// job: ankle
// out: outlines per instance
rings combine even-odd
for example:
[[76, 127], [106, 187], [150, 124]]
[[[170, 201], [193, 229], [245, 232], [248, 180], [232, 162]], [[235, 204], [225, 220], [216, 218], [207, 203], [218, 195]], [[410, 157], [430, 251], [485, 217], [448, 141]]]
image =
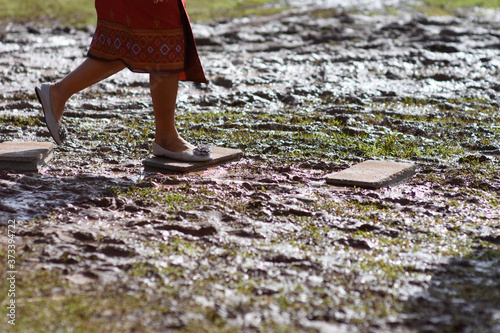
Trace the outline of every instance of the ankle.
[[[161, 131], [157, 129], [156, 132], [155, 139], [154, 141], [161, 146], [167, 146], [171, 144], [175, 144], [176, 142], [183, 141], [182, 137], [179, 134], [175, 128], [166, 130], [165, 128], [161, 130]], [[162, 133], [160, 134], [157, 133]]]
[[168, 138], [162, 137], [160, 138], [156, 137], [154, 141], [160, 146], [165, 148], [178, 142], [178, 139], [174, 138]]
[[53, 83], [55, 84], [51, 84], [50, 95], [51, 102], [54, 115], [54, 116], [58, 122], [60, 122], [63, 116], [66, 101], [65, 99], [61, 97], [61, 92], [60, 85], [57, 83]]

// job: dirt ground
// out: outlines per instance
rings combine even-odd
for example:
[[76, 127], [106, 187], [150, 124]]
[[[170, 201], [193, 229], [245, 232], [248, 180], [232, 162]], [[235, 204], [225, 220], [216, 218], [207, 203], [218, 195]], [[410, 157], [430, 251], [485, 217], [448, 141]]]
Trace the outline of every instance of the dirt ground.
[[[2, 319], [0, 327], [15, 331], [158, 332], [181, 331], [234, 332], [500, 332], [500, 185], [499, 166], [500, 146], [500, 11], [463, 9], [446, 16], [425, 16], [420, 9], [402, 3], [387, 9], [324, 7], [292, 8], [277, 16], [245, 18], [193, 25], [209, 84], [181, 83], [178, 102], [178, 124], [183, 135], [193, 142], [242, 149], [246, 154], [241, 160], [190, 175], [166, 174], [143, 168], [142, 161], [149, 157], [154, 127], [147, 75], [125, 71], [80, 93], [68, 103], [65, 120], [70, 142], [56, 149], [55, 158], [37, 174], [0, 171], [0, 218], [3, 260], [7, 262], [7, 221], [16, 220], [17, 294], [18, 314], [15, 328]], [[33, 91], [34, 85], [58, 79], [83, 61], [94, 28], [50, 27], [31, 24], [3, 24], [0, 36], [0, 141], [50, 141]], [[324, 176], [368, 159], [383, 159], [416, 163], [418, 173], [406, 183], [378, 190], [326, 186]], [[7, 283], [2, 286], [2, 314], [7, 314]], [[0, 267], [4, 277], [8, 268]]]

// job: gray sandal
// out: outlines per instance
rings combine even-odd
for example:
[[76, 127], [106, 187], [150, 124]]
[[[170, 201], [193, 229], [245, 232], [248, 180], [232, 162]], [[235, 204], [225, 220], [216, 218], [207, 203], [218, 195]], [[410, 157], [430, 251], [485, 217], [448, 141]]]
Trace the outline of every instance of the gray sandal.
[[207, 161], [212, 159], [211, 151], [211, 147], [209, 145], [203, 144], [186, 153], [178, 153], [170, 151], [162, 147], [155, 142], [154, 141], [152, 146], [153, 154], [158, 157], [165, 157], [177, 160], [186, 161], [192, 161], [196, 162]]

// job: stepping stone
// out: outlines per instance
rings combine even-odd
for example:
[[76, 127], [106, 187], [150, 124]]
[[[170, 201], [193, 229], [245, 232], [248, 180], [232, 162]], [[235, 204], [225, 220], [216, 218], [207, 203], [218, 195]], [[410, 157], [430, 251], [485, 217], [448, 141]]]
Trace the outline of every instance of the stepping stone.
[[212, 147], [212, 153], [213, 159], [208, 161], [200, 162], [187, 162], [175, 160], [163, 157], [155, 157], [144, 160], [143, 163], [146, 167], [160, 171], [184, 173], [206, 169], [213, 166], [222, 164], [226, 162], [239, 159], [243, 156], [243, 152], [240, 150], [231, 149], [216, 147]]
[[490, 150], [482, 151], [481, 153], [485, 155], [494, 157], [495, 158], [500, 159], [500, 149], [496, 149], [494, 150]]
[[52, 159], [53, 155], [54, 144], [46, 142], [4, 142], [0, 144], [0, 169], [9, 169], [19, 171], [34, 171], [38, 172], [38, 168], [47, 164]]
[[415, 174], [416, 166], [410, 163], [404, 163], [384, 161], [369, 160], [339, 172], [330, 174], [326, 176], [326, 182], [331, 185], [342, 186], [354, 186], [364, 188], [375, 189], [395, 185], [404, 182]]

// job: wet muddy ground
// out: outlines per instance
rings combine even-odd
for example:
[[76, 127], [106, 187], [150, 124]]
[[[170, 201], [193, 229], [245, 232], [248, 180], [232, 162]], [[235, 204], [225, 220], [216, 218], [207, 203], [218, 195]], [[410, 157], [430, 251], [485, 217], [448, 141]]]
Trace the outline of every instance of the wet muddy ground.
[[[68, 104], [65, 121], [70, 133], [69, 143], [57, 148], [54, 160], [37, 175], [0, 171], [0, 225], [17, 220], [18, 321], [15, 329], [114, 331], [294, 332], [500, 332], [500, 181], [499, 170], [500, 12], [461, 10], [451, 16], [427, 17], [412, 6], [398, 5], [387, 10], [323, 8], [293, 9], [272, 17], [247, 18], [193, 26], [210, 84], [181, 83], [178, 105], [178, 122], [183, 135], [193, 142], [243, 149], [245, 158], [209, 170], [186, 175], [164, 174], [142, 168], [143, 159], [150, 157], [154, 126], [147, 76], [123, 72], [75, 96]], [[50, 141], [33, 90], [34, 85], [60, 78], [83, 60], [93, 29], [4, 24], [0, 39], [0, 141]], [[326, 186], [323, 176], [368, 159], [410, 161], [418, 165], [417, 175], [405, 184], [378, 190]], [[2, 227], [2, 260], [7, 261], [6, 227]], [[2, 297], [8, 293], [2, 284]]]

